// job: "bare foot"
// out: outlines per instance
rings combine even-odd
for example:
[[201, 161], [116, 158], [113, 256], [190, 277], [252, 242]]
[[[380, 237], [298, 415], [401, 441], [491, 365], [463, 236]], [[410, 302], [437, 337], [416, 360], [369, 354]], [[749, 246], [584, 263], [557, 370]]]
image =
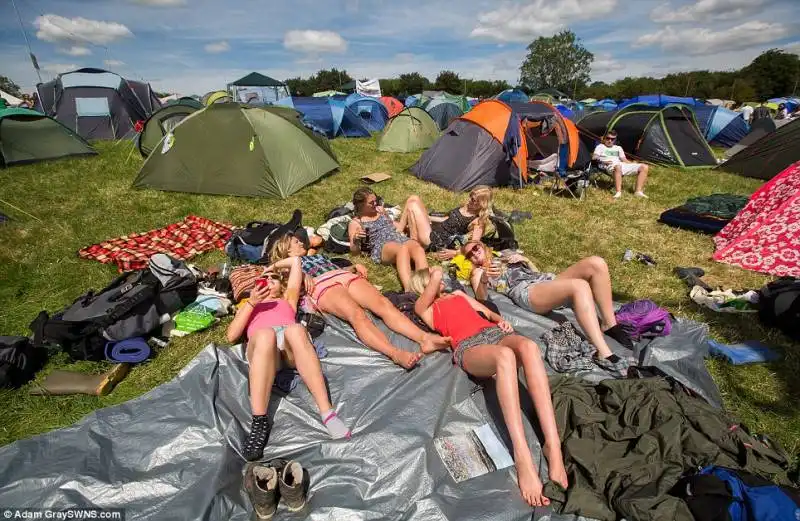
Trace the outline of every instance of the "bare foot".
[[550, 500], [543, 495], [543, 485], [538, 475], [536, 468], [530, 460], [526, 462], [521, 460], [516, 463], [518, 483], [522, 496], [526, 503], [533, 507], [546, 506], [550, 505]]
[[395, 353], [391, 358], [394, 363], [408, 370], [413, 369], [419, 362], [423, 355], [421, 352], [410, 352], [399, 349], [397, 349]]
[[426, 354], [432, 353], [439, 350], [445, 350], [449, 348], [451, 344], [451, 337], [442, 337], [437, 334], [425, 333], [422, 340], [419, 344], [422, 352]]
[[550, 480], [560, 485], [565, 491], [568, 487], [568, 477], [564, 465], [560, 444], [556, 444], [550, 445], [546, 444], [543, 448], [548, 464], [548, 474]]

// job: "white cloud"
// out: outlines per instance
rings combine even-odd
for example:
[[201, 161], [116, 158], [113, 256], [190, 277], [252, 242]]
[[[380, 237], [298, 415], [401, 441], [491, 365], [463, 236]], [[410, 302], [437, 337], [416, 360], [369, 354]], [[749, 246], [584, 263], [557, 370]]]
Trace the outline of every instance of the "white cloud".
[[634, 42], [634, 46], [659, 46], [666, 51], [676, 51], [696, 55], [711, 54], [728, 50], [744, 49], [782, 39], [790, 34], [788, 28], [781, 24], [758, 21], [753, 20], [727, 29], [717, 31], [707, 28], [689, 28], [676, 30], [671, 26], [667, 26], [657, 32], [641, 36]]
[[220, 42], [211, 43], [204, 46], [205, 51], [208, 53], [215, 54], [222, 53], [226, 52], [230, 50], [230, 46], [227, 41], [218, 41]]
[[600, 75], [622, 70], [626, 68], [626, 65], [616, 60], [609, 54], [604, 54], [596, 56], [591, 66], [593, 75]]
[[52, 14], [46, 14], [36, 18], [34, 24], [38, 29], [36, 36], [41, 40], [56, 43], [64, 42], [75, 43], [91, 43], [101, 45], [105, 45], [124, 38], [133, 36], [132, 32], [124, 25], [114, 22], [109, 22], [86, 19], [81, 17], [67, 18]]
[[309, 53], [321, 53], [325, 52], [338, 53], [342, 53], [347, 50], [348, 44], [338, 33], [330, 31], [300, 30], [292, 30], [285, 33], [284, 40], [284, 46], [287, 50]]
[[694, 22], [699, 21], [706, 22], [710, 20], [738, 19], [751, 13], [760, 12], [769, 0], [699, 0], [695, 3], [676, 8], [669, 2], [659, 5], [651, 11], [651, 18], [654, 22], [663, 23]]
[[155, 7], [174, 7], [183, 6], [187, 4], [186, 0], [133, 0], [134, 3]]
[[104, 65], [108, 67], [118, 67], [124, 65], [124, 62], [123, 62], [119, 60], [111, 59], [106, 59], [108, 60], [104, 60]]
[[563, 28], [568, 23], [592, 19], [609, 13], [617, 6], [617, 0], [533, 0], [533, 2], [522, 5], [518, 3], [508, 3], [495, 10], [479, 14], [477, 25], [469, 35], [474, 38], [485, 38], [505, 42], [522, 42], [527, 43], [538, 36], [549, 35]]
[[92, 51], [88, 48], [83, 46], [72, 46], [68, 48], [58, 48], [57, 52], [71, 56], [84, 56], [91, 55]]
[[41, 70], [48, 72], [52, 74], [58, 74], [71, 71], [80, 68], [74, 64], [46, 63], [41, 65]]
[[788, 53], [800, 55], [800, 41], [795, 41], [797, 42], [792, 42], [783, 46], [782, 49], [786, 52]]

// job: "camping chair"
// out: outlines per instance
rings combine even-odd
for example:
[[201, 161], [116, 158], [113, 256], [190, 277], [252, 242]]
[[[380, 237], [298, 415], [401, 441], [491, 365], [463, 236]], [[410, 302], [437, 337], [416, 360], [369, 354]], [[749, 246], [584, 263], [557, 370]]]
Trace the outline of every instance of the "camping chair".
[[589, 179], [588, 170], [571, 170], [569, 171], [558, 168], [557, 164], [558, 160], [557, 156], [554, 154], [540, 160], [528, 160], [528, 165], [529, 175], [535, 185], [544, 190], [548, 190], [548, 195], [565, 192], [575, 199], [581, 200], [585, 198]]

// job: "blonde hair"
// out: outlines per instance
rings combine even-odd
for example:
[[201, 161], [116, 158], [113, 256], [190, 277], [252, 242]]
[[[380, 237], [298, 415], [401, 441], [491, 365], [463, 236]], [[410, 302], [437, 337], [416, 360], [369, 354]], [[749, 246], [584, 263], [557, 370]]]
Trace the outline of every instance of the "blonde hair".
[[412, 274], [409, 285], [411, 291], [419, 295], [420, 295], [424, 292], [430, 281], [430, 270], [428, 268], [415, 270]]
[[480, 224], [485, 230], [489, 221], [489, 216], [493, 214], [491, 208], [493, 197], [493, 193], [492, 188], [486, 185], [477, 185], [469, 193], [470, 197], [473, 197], [478, 203], [480, 207], [477, 218], [472, 221], [469, 226], [469, 230]]
[[289, 257], [292, 235], [286, 234], [278, 239], [273, 245], [269, 253], [269, 259], [272, 263]]

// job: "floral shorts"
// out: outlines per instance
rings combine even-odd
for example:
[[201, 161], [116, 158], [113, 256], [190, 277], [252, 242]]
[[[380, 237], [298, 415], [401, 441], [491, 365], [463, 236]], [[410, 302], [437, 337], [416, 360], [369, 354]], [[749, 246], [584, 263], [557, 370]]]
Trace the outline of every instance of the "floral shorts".
[[461, 341], [456, 347], [453, 354], [453, 363], [465, 370], [463, 364], [463, 359], [465, 352], [474, 347], [481, 345], [492, 344], [496, 344], [510, 334], [503, 331], [497, 326], [491, 326], [480, 331], [476, 334]]

